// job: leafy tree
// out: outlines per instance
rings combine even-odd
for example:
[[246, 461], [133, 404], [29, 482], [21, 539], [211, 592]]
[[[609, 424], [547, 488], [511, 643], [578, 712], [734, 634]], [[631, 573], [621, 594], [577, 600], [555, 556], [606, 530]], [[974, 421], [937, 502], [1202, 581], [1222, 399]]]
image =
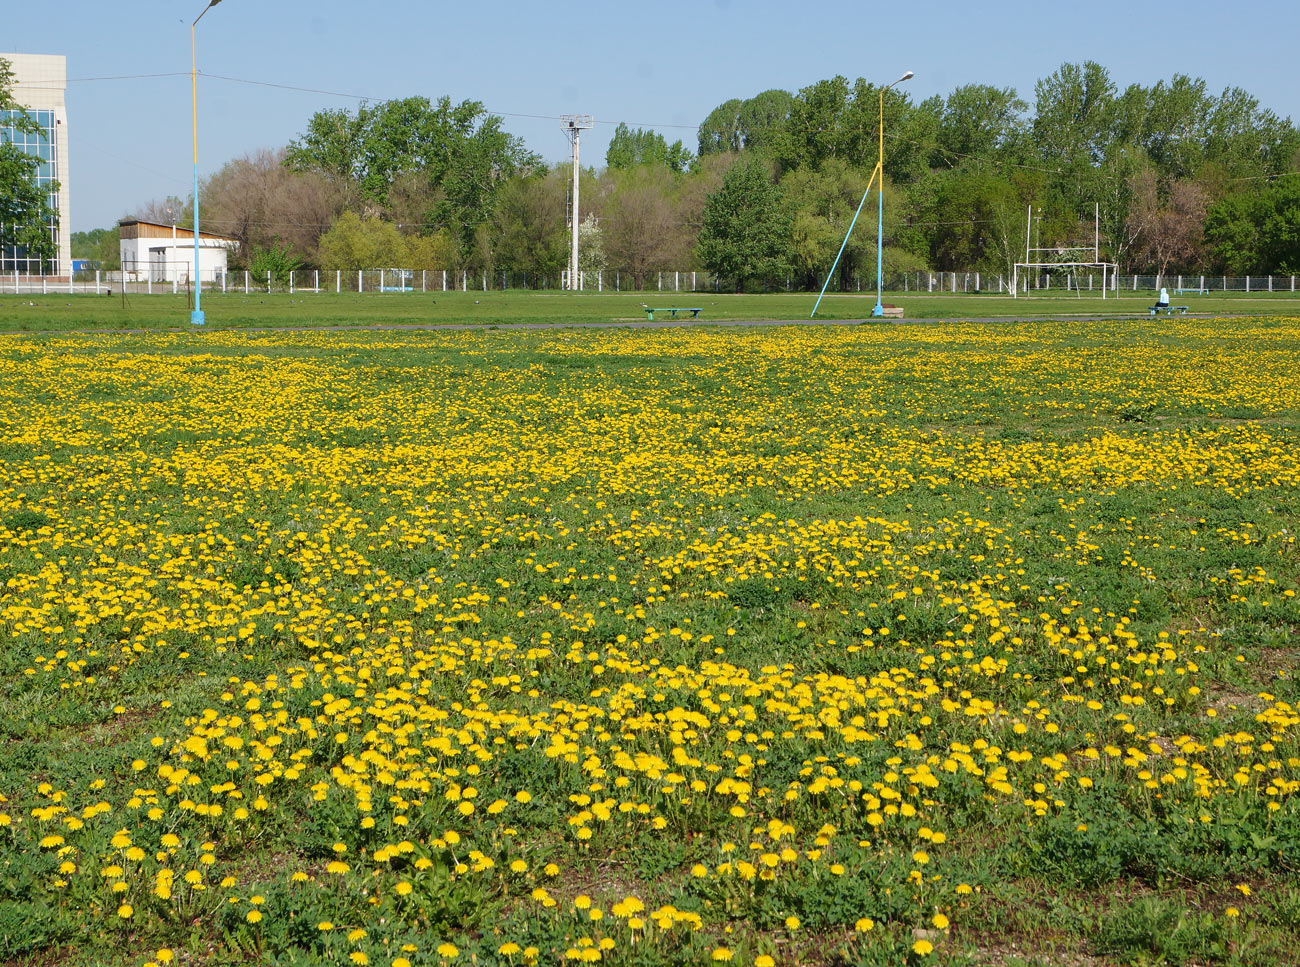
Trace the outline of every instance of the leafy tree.
[[771, 89], [746, 100], [734, 99], [725, 102], [714, 109], [700, 126], [698, 134], [698, 152], [700, 156], [719, 153], [734, 153], [743, 150], [761, 150], [769, 145], [775, 131], [787, 122], [794, 99], [786, 90]]
[[1300, 274], [1300, 174], [1291, 174], [1278, 179], [1257, 193], [1242, 193], [1227, 197], [1211, 208], [1206, 219], [1205, 236], [1216, 260], [1230, 272], [1237, 274], [1273, 273]]
[[1189, 180], [1175, 180], [1161, 187], [1154, 170], [1148, 169], [1135, 179], [1131, 219], [1136, 223], [1132, 256], [1136, 263], [1154, 267], [1158, 277], [1163, 277], [1171, 266], [1191, 267], [1200, 262], [1208, 197], [1199, 185]]
[[527, 273], [535, 277], [545, 275], [556, 278], [567, 265], [570, 239], [565, 227], [570, 176], [568, 171], [560, 169], [550, 172], [534, 172], [515, 176], [503, 184], [491, 222], [497, 264], [512, 271]]
[[302, 267], [302, 263], [291, 247], [276, 240], [264, 247], [256, 246], [252, 249], [248, 265], [253, 276], [260, 279], [270, 276], [277, 284], [284, 284], [288, 282], [291, 273]]
[[746, 158], [737, 162], [728, 170], [720, 188], [709, 197], [704, 210], [698, 249], [701, 262], [719, 277], [734, 283], [736, 291], [742, 291], [746, 281], [772, 278], [785, 273], [789, 266], [787, 250], [790, 222], [779, 187], [772, 183], [767, 166], [756, 159]]
[[102, 228], [84, 232], [75, 232], [71, 234], [71, 254], [74, 259], [88, 259], [94, 261], [101, 270], [115, 271], [120, 268], [120, 232], [118, 226], [111, 228]]
[[690, 206], [679, 197], [674, 177], [664, 169], [642, 167], [624, 172], [616, 172], [610, 184], [610, 194], [603, 207], [603, 226], [605, 233], [605, 249], [611, 265], [631, 276], [632, 287], [639, 289], [644, 288], [648, 277], [653, 272], [683, 267], [687, 262], [690, 232], [682, 219]]
[[579, 271], [594, 279], [595, 275], [607, 268], [608, 262], [605, 254], [604, 233], [595, 215], [589, 213], [579, 222]]
[[319, 246], [321, 267], [330, 270], [347, 270], [407, 267], [407, 248], [405, 240], [395, 226], [374, 216], [363, 218], [355, 212], [344, 212], [320, 240]]
[[[40, 185], [36, 182], [41, 159], [23, 152], [6, 139], [0, 139], [0, 250], [15, 247], [25, 250], [27, 257], [53, 261], [57, 256], [57, 247], [50, 227], [58, 224], [58, 211], [49, 203], [50, 194], [60, 187], [57, 182]], [[7, 125], [26, 133], [39, 133], [40, 129], [34, 118], [30, 117], [12, 96], [13, 78], [11, 63], [0, 58], [0, 111], [18, 112]]]
[[660, 133], [639, 128], [632, 130], [624, 123], [619, 123], [606, 152], [606, 166], [616, 169], [626, 169], [639, 165], [663, 165], [675, 172], [683, 172], [691, 164], [692, 156], [679, 139], [670, 146]]
[[939, 148], [950, 156], [970, 158], [990, 158], [996, 156], [1004, 147], [1020, 144], [1025, 134], [1024, 114], [1028, 106], [1012, 88], [1000, 88], [979, 84], [968, 84], [955, 89], [945, 100], [936, 140]]
[[355, 114], [346, 110], [321, 111], [312, 117], [303, 136], [290, 142], [284, 162], [294, 170], [328, 173], [347, 180], [369, 211], [384, 211], [395, 186], [414, 176], [424, 182], [430, 207], [419, 220], [453, 231], [460, 240], [462, 256], [481, 264], [484, 257], [479, 229], [489, 220], [500, 185], [514, 173], [539, 165], [538, 157], [525, 149], [521, 141], [502, 129], [502, 118], [488, 114], [480, 102], [466, 100], [455, 106], [446, 96], [434, 103], [420, 96], [360, 106]]
[[299, 264], [316, 262], [318, 240], [347, 206], [350, 193], [343, 179], [317, 171], [297, 172], [283, 165], [285, 153], [262, 150], [231, 160], [206, 181], [200, 190], [202, 228], [237, 238], [240, 244], [233, 263], [253, 268], [253, 252], [288, 247]]
[[698, 155], [703, 156], [719, 153], [737, 153], [745, 146], [740, 117], [740, 110], [743, 103], [741, 99], [729, 99], [713, 109], [701, 124], [698, 131]]
[[1009, 274], [1020, 250], [1020, 230], [1024, 224], [1021, 201], [1013, 185], [987, 166], [972, 166], [955, 171], [942, 180], [925, 215], [931, 224], [928, 232], [934, 267], [944, 270], [973, 269]]
[[1102, 159], [1114, 135], [1116, 88], [1105, 68], [1091, 60], [1080, 64], [1064, 64], [1052, 74], [1038, 82], [1035, 89], [1035, 115], [1033, 121], [1033, 136], [1041, 157], [1054, 162], [1084, 157], [1094, 164]]
[[[800, 284], [806, 288], [819, 286], [839, 249], [871, 175], [851, 167], [844, 161], [835, 159], [827, 162], [818, 173], [805, 168], [791, 172], [780, 182], [791, 213], [790, 263]], [[838, 267], [840, 288], [848, 288], [854, 272], [865, 270], [869, 261], [874, 267], [875, 251], [874, 218], [863, 217], [849, 240]], [[891, 216], [895, 218], [896, 205], [889, 205]]]

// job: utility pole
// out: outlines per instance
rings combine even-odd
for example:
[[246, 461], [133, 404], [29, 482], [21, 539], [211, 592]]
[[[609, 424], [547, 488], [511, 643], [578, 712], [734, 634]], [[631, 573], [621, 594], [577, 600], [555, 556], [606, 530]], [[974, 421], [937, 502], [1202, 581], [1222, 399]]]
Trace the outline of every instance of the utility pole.
[[591, 129], [594, 125], [592, 115], [570, 115], [561, 117], [562, 126], [572, 144], [573, 151], [572, 170], [572, 202], [570, 215], [571, 227], [571, 250], [569, 264], [568, 288], [575, 291], [579, 289], [580, 278], [579, 265], [579, 228], [580, 224], [579, 193], [580, 170], [579, 163], [579, 147], [581, 131]]

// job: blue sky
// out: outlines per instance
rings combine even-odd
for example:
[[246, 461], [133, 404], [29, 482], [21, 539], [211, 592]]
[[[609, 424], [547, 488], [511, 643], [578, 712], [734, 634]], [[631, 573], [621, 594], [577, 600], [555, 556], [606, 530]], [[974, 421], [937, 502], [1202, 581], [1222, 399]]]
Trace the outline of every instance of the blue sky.
[[[1150, 84], [1179, 72], [1205, 77], [1214, 93], [1232, 84], [1244, 87], [1277, 113], [1300, 119], [1300, 89], [1295, 72], [1300, 6], [1289, 2], [1133, 2], [961, 4], [927, 1], [886, 5], [867, 0], [779, 3], [762, 0], [669, 0], [655, 4], [578, 2], [433, 4], [404, 0], [352, 4], [341, 0], [222, 0], [198, 25], [199, 70], [209, 74], [376, 99], [416, 95], [477, 99], [506, 118], [506, 127], [551, 162], [568, 155], [555, 115], [593, 113], [599, 124], [583, 145], [583, 163], [600, 164], [616, 122], [653, 127], [694, 147], [694, 127], [720, 102], [778, 86], [793, 91], [835, 73], [887, 83], [908, 68], [917, 72], [905, 89], [917, 100], [972, 81], [1012, 87], [1031, 101], [1034, 82], [1066, 61], [1097, 60], [1121, 88], [1132, 82]], [[105, 226], [149, 200], [190, 191], [189, 27], [204, 0], [124, 0], [120, 2], [6, 3], [0, 50], [67, 55], [73, 231]], [[319, 108], [356, 106], [357, 99], [200, 77], [200, 171], [205, 176], [244, 152], [286, 144]], [[99, 80], [140, 73], [177, 76]]]

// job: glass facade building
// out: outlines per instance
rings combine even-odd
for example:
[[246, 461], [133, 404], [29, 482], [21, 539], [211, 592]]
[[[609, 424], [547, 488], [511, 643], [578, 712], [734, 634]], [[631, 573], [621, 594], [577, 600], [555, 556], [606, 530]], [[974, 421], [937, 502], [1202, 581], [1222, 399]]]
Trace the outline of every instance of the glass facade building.
[[[45, 226], [54, 242], [54, 258], [34, 258], [20, 247], [0, 248], [0, 274], [67, 278], [72, 269], [68, 129], [66, 102], [66, 58], [61, 55], [0, 53], [0, 58], [8, 62], [13, 72], [12, 99], [21, 107], [16, 111], [0, 111], [0, 141], [6, 141], [37, 160], [36, 178], [39, 185], [47, 189], [50, 206], [58, 214]], [[16, 130], [14, 123], [21, 116], [36, 121], [36, 131]]]
[[[58, 151], [55, 114], [54, 110], [33, 110], [24, 112], [0, 111], [0, 143], [10, 143], [26, 154], [40, 159], [36, 174], [37, 185], [49, 186], [49, 202], [55, 212], [59, 212]], [[55, 260], [30, 258], [22, 247], [0, 247], [0, 272], [27, 275], [61, 275], [56, 253]], [[23, 130], [14, 127], [14, 120], [20, 113], [34, 119], [39, 126], [39, 131]], [[57, 254], [59, 237], [59, 220], [53, 217], [47, 224]]]

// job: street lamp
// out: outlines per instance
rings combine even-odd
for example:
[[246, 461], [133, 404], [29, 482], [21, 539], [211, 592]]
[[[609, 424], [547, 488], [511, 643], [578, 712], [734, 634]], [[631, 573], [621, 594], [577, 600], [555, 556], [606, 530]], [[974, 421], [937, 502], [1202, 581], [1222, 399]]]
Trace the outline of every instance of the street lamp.
[[877, 302], [872, 311], [872, 317], [884, 317], [884, 308], [882, 303], [883, 279], [883, 100], [885, 91], [913, 77], [915, 72], [908, 70], [897, 80], [879, 91], [879, 152], [877, 170], [878, 182], [878, 226], [877, 249]]
[[193, 166], [194, 264], [195, 302], [190, 321], [194, 325], [205, 325], [205, 318], [201, 306], [200, 246], [199, 223], [198, 172], [197, 129], [197, 78], [195, 38], [197, 24], [209, 9], [217, 5], [222, 0], [210, 0], [192, 24], [191, 29], [193, 144]]

